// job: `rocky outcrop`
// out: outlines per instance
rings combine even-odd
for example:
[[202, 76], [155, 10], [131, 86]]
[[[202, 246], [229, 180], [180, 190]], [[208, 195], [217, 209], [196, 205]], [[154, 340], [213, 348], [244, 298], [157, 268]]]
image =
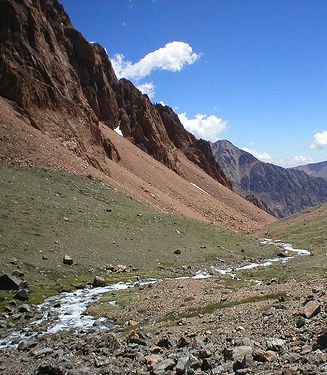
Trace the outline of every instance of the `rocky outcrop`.
[[284, 217], [300, 211], [323, 203], [327, 201], [327, 181], [323, 179], [310, 176], [301, 170], [291, 169], [287, 169], [268, 163], [261, 162], [252, 155], [238, 148], [226, 140], [219, 140], [211, 145], [215, 157], [219, 162], [225, 174], [232, 182], [234, 187], [240, 194], [268, 212], [277, 217]]
[[181, 174], [178, 165], [178, 161], [175, 148], [168, 136], [164, 125], [158, 112], [155, 107], [150, 101], [147, 95], [143, 95], [129, 80], [121, 79], [114, 87], [117, 103], [119, 110], [119, 123], [122, 134], [144, 151], [176, 172]]
[[186, 130], [180, 121], [177, 115], [170, 107], [159, 104], [156, 104], [156, 108], [159, 113], [169, 138], [176, 147], [183, 152], [188, 159], [197, 165], [211, 176], [222, 184], [232, 189], [232, 185], [228, 178], [227, 178], [217, 162], [214, 158], [212, 152], [209, 142], [202, 139], [198, 140], [195, 136]]
[[100, 46], [90, 44], [73, 27], [69, 18], [59, 3], [53, 0], [18, 1], [12, 0], [6, 0], [0, 2], [0, 95], [16, 103], [29, 119], [34, 127], [64, 142], [79, 155], [98, 165], [101, 159], [106, 155], [115, 161], [119, 159], [118, 153], [108, 139], [104, 140], [101, 135], [98, 123], [98, 118], [105, 121], [109, 118], [115, 120], [115, 110], [109, 105], [110, 91], [104, 93], [106, 83], [116, 79], [109, 60]]
[[[15, 103], [21, 112], [35, 128], [59, 140], [67, 147], [99, 169], [105, 168], [104, 157], [107, 156], [115, 161], [119, 161], [119, 155], [109, 138], [104, 138], [100, 130], [99, 120], [113, 129], [119, 126], [126, 137], [141, 149], [179, 174], [183, 175], [178, 162], [177, 148], [214, 178], [226, 186], [232, 187], [213, 158], [207, 142], [196, 139], [178, 122], [168, 134], [169, 126], [165, 112], [171, 117], [178, 120], [177, 115], [170, 110], [157, 107], [130, 82], [124, 79], [118, 81], [106, 52], [99, 44], [89, 43], [73, 26], [68, 16], [57, 0], [2, 0], [0, 6], [0, 95]], [[172, 134], [172, 130], [178, 133]]]

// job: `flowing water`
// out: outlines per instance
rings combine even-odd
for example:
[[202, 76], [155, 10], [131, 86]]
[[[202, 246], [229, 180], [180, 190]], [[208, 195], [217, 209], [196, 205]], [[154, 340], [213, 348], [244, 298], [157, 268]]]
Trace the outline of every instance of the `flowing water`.
[[[42, 318], [29, 324], [21, 330], [12, 332], [4, 337], [0, 338], [0, 349], [11, 347], [16, 347], [21, 341], [35, 338], [46, 333], [56, 333], [62, 331], [78, 330], [85, 332], [90, 329], [108, 329], [113, 327], [115, 323], [105, 318], [101, 318], [96, 321], [93, 316], [87, 314], [87, 309], [88, 305], [98, 300], [100, 296], [108, 292], [121, 290], [143, 285], [143, 286], [160, 282], [165, 279], [153, 279], [149, 280], [132, 282], [121, 282], [103, 287], [81, 289], [68, 293], [63, 293], [48, 298], [37, 307], [42, 315]], [[290, 244], [268, 239], [260, 239], [262, 245], [276, 245], [282, 249], [293, 254], [293, 256], [272, 258], [263, 260], [256, 263], [249, 263], [231, 267], [212, 266], [205, 270], [201, 270], [191, 277], [180, 277], [177, 279], [194, 279], [209, 278], [216, 274], [227, 275], [235, 279], [240, 279], [236, 276], [238, 271], [263, 267], [267, 267], [277, 262], [285, 263], [296, 256], [305, 256], [310, 255], [309, 251], [301, 249], [296, 249]], [[261, 282], [256, 279], [255, 282]]]

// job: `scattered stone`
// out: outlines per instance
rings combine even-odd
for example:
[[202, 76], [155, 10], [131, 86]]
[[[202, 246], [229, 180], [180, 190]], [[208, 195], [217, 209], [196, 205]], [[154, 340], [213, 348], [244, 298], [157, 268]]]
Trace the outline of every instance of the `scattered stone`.
[[277, 254], [277, 256], [285, 258], [287, 257], [291, 257], [292, 255], [290, 252], [286, 250], [286, 251], [281, 252]]
[[158, 354], [162, 352], [162, 348], [161, 348], [158, 346], [153, 346], [149, 348], [150, 353], [154, 354]]
[[184, 374], [186, 370], [190, 360], [189, 356], [185, 355], [183, 355], [179, 357], [178, 358], [175, 370], [177, 374]]
[[168, 338], [169, 337], [165, 337], [161, 339], [160, 339], [158, 343], [157, 344], [158, 347], [169, 349], [171, 346], [172, 348], [172, 344]]
[[265, 351], [259, 350], [261, 351], [255, 351], [253, 355], [254, 360], [260, 362], [270, 362], [275, 361], [278, 357], [277, 353], [271, 350]]
[[274, 314], [276, 310], [276, 309], [275, 307], [271, 307], [263, 313], [263, 316], [270, 316]]
[[21, 351], [27, 350], [31, 348], [36, 346], [37, 344], [37, 342], [33, 341], [28, 341], [25, 340], [21, 341], [18, 345], [18, 350], [23, 350]]
[[297, 328], [301, 328], [306, 324], [306, 320], [303, 316], [299, 316], [296, 321], [296, 326]]
[[66, 255], [63, 257], [63, 264], [69, 265], [73, 265], [73, 260], [70, 256]]
[[174, 254], [179, 255], [181, 254], [181, 250], [180, 249], [176, 249], [174, 252]]
[[180, 348], [186, 347], [186, 346], [190, 345], [190, 341], [188, 340], [183, 336], [182, 336], [177, 343], [177, 347]]
[[271, 338], [267, 340], [266, 344], [268, 349], [277, 352], [283, 352], [285, 348], [285, 341], [281, 339], [275, 338]]
[[224, 354], [225, 360], [234, 360], [245, 357], [247, 355], [252, 355], [253, 351], [252, 347], [251, 346], [247, 346], [243, 345], [245, 346], [240, 346], [232, 348], [227, 348], [224, 350]]
[[23, 313], [26, 312], [31, 312], [32, 310], [31, 311], [31, 306], [27, 304], [23, 304], [18, 307], [18, 311]]
[[42, 349], [37, 351], [33, 351], [32, 354], [32, 355], [36, 357], [40, 357], [45, 356], [54, 352], [54, 350], [50, 348], [44, 348]]
[[166, 360], [159, 361], [152, 365], [152, 374], [155, 375], [162, 375], [162, 372], [165, 371], [173, 370], [175, 366], [175, 361], [172, 359], [164, 359]]
[[119, 264], [114, 267], [114, 272], [121, 273], [126, 271], [127, 267], [123, 265]]
[[106, 271], [113, 272], [114, 272], [115, 268], [112, 264], [110, 264], [105, 267]]

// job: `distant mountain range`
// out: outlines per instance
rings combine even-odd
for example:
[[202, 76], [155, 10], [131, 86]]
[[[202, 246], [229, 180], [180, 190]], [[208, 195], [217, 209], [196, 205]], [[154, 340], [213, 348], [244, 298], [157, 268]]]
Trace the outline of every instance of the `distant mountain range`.
[[310, 164], [299, 166], [291, 169], [301, 170], [305, 172], [309, 175], [316, 177], [320, 177], [326, 179], [327, 179], [327, 161], [321, 161], [323, 162], [313, 163]]
[[224, 140], [219, 140], [211, 145], [214, 156], [219, 163], [226, 176], [232, 181], [235, 190], [252, 202], [263, 208], [268, 212], [277, 217], [284, 217], [295, 213], [307, 208], [323, 203], [327, 201], [327, 180], [319, 177], [315, 177], [306, 173], [308, 170], [314, 171], [321, 176], [326, 172], [327, 162], [316, 164], [325, 164], [321, 166], [304, 166], [305, 173], [302, 167], [287, 169], [268, 163], [262, 162], [249, 153], [238, 148], [228, 141]]

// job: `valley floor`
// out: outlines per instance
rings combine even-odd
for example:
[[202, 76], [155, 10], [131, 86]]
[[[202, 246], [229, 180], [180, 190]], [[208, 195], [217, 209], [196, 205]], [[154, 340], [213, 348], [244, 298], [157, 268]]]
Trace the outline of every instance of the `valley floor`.
[[[144, 286], [125, 291], [114, 292], [110, 297], [116, 299], [119, 303], [117, 318], [126, 322], [121, 327], [110, 330], [91, 330], [84, 334], [64, 333], [43, 336], [19, 345], [19, 349], [2, 350], [0, 360], [0, 370], [6, 374], [181, 374], [310, 374], [327, 374], [327, 336], [326, 332], [327, 308], [326, 283], [320, 280], [309, 282], [279, 284], [272, 281], [269, 285], [249, 285], [239, 288], [237, 281], [218, 280], [214, 278], [199, 280], [168, 280], [150, 287]], [[102, 309], [108, 304], [108, 298], [102, 302]]]
[[[56, 332], [15, 338], [16, 347], [0, 348], [0, 372], [6, 374], [47, 374], [51, 375], [108, 374], [170, 375], [181, 374], [257, 374], [302, 375], [327, 374], [326, 226], [326, 208], [265, 227], [258, 235], [293, 242], [296, 247], [310, 250], [311, 256], [295, 256], [285, 253], [281, 245], [262, 245], [251, 233], [237, 232], [223, 227], [157, 211], [93, 179], [56, 171], [4, 166], [0, 171], [1, 214], [0, 239], [0, 261], [2, 273], [13, 274], [27, 280], [28, 288], [18, 300], [11, 291], [0, 291], [0, 347], [9, 333], [21, 329], [43, 317], [37, 305], [49, 297], [66, 291], [77, 294], [80, 290], [92, 290], [92, 282], [112, 284], [132, 280], [134, 288], [108, 291], [99, 298], [89, 299], [87, 311], [81, 311], [83, 317], [94, 316], [91, 329]], [[54, 321], [56, 314], [50, 309], [45, 320], [33, 325], [35, 332], [44, 333], [49, 322]], [[238, 267], [278, 257], [269, 267]], [[214, 274], [209, 278], [192, 278], [198, 270], [207, 270]], [[116, 324], [109, 329], [102, 329], [104, 316]], [[152, 285], [142, 285], [142, 281], [150, 278], [165, 279]], [[227, 274], [219, 273], [222, 267], [234, 268]], [[71, 311], [62, 311], [69, 322]]]

